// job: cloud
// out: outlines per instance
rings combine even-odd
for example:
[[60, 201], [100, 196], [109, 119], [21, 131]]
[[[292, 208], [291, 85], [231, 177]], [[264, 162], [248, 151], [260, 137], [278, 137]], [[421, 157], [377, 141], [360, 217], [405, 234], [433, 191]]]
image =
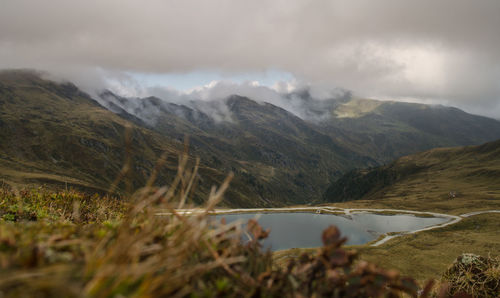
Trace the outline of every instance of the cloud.
[[169, 103], [181, 104], [204, 112], [217, 121], [232, 121], [232, 116], [227, 105], [227, 99], [232, 95], [236, 95], [249, 98], [261, 104], [269, 103], [282, 108], [305, 120], [312, 121], [320, 121], [329, 117], [333, 107], [342, 101], [350, 98], [351, 94], [345, 90], [328, 86], [312, 85], [307, 85], [297, 82], [277, 82], [274, 87], [262, 86], [256, 81], [247, 81], [239, 83], [228, 81], [213, 81], [205, 85], [186, 91], [181, 91], [166, 87], [157, 86], [143, 88], [142, 86], [138, 88], [135, 84], [126, 84], [122, 81], [115, 81], [110, 83], [112, 92], [125, 97], [118, 101], [113, 96], [101, 98], [101, 104], [108, 107], [110, 102], [147, 122], [152, 121], [159, 115], [149, 107], [144, 107], [143, 99], [152, 96], [160, 99], [164, 104]]
[[89, 86], [98, 85], [98, 79], [121, 78], [128, 72], [157, 73], [178, 73], [202, 70], [214, 70], [230, 72], [257, 72], [272, 68], [292, 73], [300, 81], [323, 85], [341, 86], [363, 96], [382, 98], [407, 98], [423, 101], [448, 103], [491, 116], [500, 116], [500, 17], [500, 2], [496, 0], [470, 1], [466, 0], [416, 1], [384, 0], [377, 1], [363, 0], [352, 1], [256, 0], [252, 1], [226, 0], [203, 1], [187, 0], [165, 0], [137, 1], [133, 0], [83, 1], [49, 0], [44, 1], [4, 0], [0, 12], [0, 68], [26, 67], [47, 70], [60, 76], [71, 76]]

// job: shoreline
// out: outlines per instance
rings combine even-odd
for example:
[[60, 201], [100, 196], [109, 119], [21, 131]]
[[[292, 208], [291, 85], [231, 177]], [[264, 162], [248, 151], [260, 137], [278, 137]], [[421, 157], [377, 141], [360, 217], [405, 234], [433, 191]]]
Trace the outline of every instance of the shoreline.
[[[382, 239], [378, 239], [367, 243], [364, 245], [375, 246], [373, 247], [379, 246], [397, 237], [401, 236], [445, 227], [459, 222], [465, 218], [486, 213], [500, 213], [500, 210], [488, 210], [478, 211], [457, 215], [452, 215], [441, 213], [422, 211], [395, 209], [348, 208], [331, 207], [294, 207], [272, 208], [248, 208], [226, 209], [215, 209], [207, 213], [210, 214], [227, 214], [250, 213], [259, 213], [298, 212], [302, 211], [307, 212], [312, 212], [320, 214], [343, 214], [349, 216], [350, 214], [363, 213], [372, 213], [376, 214], [385, 213], [403, 213], [417, 215], [415, 216], [421, 215], [445, 218], [449, 219], [447, 222], [411, 231], [407, 231], [392, 233], [386, 233], [381, 235]], [[197, 208], [195, 209], [176, 209], [176, 212], [183, 215], [193, 214], [206, 212], [206, 209]], [[157, 216], [171, 215], [171, 212], [157, 212]]]

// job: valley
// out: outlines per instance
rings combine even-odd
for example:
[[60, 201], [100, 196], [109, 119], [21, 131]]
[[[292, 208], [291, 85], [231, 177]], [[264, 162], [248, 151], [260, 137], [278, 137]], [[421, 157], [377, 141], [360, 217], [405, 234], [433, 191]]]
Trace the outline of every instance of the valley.
[[[313, 103], [329, 110], [321, 121], [302, 118], [281, 107], [235, 95], [214, 103], [175, 104], [156, 97], [140, 98], [126, 98], [107, 91], [95, 99], [71, 83], [56, 83], [30, 71], [2, 71], [0, 75], [0, 176], [4, 191], [24, 192], [30, 189], [53, 192], [78, 190], [89, 195], [127, 197], [146, 183], [159, 191], [178, 176], [179, 157], [187, 152], [185, 168], [193, 168], [198, 163], [192, 192], [183, 198], [191, 209], [211, 203], [208, 199], [212, 186], [221, 184], [231, 172], [235, 175], [218, 205], [217, 213], [278, 212], [309, 211], [349, 216], [362, 212], [381, 213], [389, 217], [395, 214], [436, 214], [451, 220], [445, 224], [410, 232], [386, 233], [366, 244], [347, 246], [360, 252], [360, 257], [384, 268], [395, 268], [418, 279], [422, 285], [427, 278], [438, 278], [457, 255], [468, 252], [485, 255], [500, 251], [498, 215], [500, 208], [500, 121], [469, 114], [454, 108], [343, 97]], [[295, 248], [273, 252], [275, 266], [281, 266], [305, 252], [312, 253], [317, 249]], [[50, 211], [40, 212], [37, 208], [28, 212], [6, 209], [3, 220], [22, 218], [45, 218]], [[163, 210], [154, 209], [155, 216], [187, 215], [192, 209]], [[211, 109], [227, 113], [225, 120], [217, 119], [207, 112]], [[314, 101], [307, 92], [301, 92], [301, 100]], [[117, 188], [110, 194], [110, 186], [116, 183]], [[147, 181], [155, 172], [156, 180]], [[163, 167], [154, 170], [159, 161]], [[317, 115], [313, 108], [308, 115]]]

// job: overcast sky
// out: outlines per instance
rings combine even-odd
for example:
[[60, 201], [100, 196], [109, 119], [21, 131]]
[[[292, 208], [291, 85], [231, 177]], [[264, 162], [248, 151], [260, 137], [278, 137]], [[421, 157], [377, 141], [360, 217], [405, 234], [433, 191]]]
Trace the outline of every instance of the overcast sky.
[[134, 79], [140, 83], [150, 79], [149, 85], [156, 84], [181, 89], [194, 84], [205, 84], [212, 80], [250, 78], [262, 74], [263, 80], [288, 80], [346, 88], [360, 96], [389, 99], [398, 99], [455, 105], [472, 112], [500, 118], [500, 0], [421, 0], [417, 1], [391, 0], [349, 0], [345, 1], [267, 0], [182, 0], [178, 1], [158, 0], [141, 1], [133, 0], [93, 0], [79, 1], [57, 0], [0, 0], [0, 68], [34, 68], [48, 71], [75, 81], [87, 88], [102, 88], [106, 82], [103, 78], [117, 81]]

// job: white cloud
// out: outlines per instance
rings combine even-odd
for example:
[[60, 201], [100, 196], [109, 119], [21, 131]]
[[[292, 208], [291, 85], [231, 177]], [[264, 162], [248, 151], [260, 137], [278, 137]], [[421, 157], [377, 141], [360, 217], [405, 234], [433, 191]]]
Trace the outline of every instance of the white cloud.
[[269, 69], [277, 69], [291, 73], [300, 81], [352, 89], [361, 95], [394, 98], [408, 97], [418, 100], [433, 100], [450, 103], [491, 116], [500, 115], [500, 35], [499, 0], [444, 0], [436, 1], [364, 0], [350, 1], [256, 0], [252, 1], [228, 0], [199, 1], [193, 0], [161, 0], [139, 1], [132, 0], [86, 1], [50, 0], [42, 1], [17, 0], [3, 0], [0, 12], [0, 68], [24, 67], [41, 69], [97, 86], [99, 77], [117, 77], [123, 81], [123, 73], [131, 72], [154, 73], [177, 73], [210, 70], [234, 73], [259, 72]]

